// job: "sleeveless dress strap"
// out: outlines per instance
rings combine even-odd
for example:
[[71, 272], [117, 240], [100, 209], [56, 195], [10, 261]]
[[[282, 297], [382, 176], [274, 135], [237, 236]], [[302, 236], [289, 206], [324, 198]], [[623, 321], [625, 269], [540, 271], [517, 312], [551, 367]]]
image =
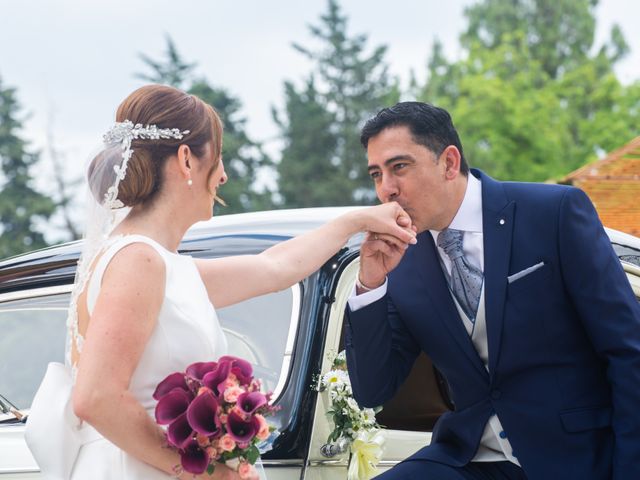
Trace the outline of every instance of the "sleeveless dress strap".
[[166, 255], [170, 253], [162, 246], [151, 238], [141, 235], [133, 234], [117, 238], [104, 252], [95, 266], [88, 283], [86, 300], [88, 312], [91, 315], [96, 304], [102, 282], [102, 278], [106, 269], [113, 258], [122, 248], [134, 243], [144, 243], [152, 247], [158, 252], [168, 266]]

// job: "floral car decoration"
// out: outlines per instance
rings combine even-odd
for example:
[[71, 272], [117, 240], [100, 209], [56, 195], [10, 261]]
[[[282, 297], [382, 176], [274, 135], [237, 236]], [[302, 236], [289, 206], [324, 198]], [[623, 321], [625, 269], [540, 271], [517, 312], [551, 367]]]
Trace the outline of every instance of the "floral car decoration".
[[166, 427], [167, 443], [181, 454], [181, 468], [192, 474], [213, 473], [217, 462], [224, 463], [237, 470], [242, 478], [255, 478], [257, 474], [254, 466], [261, 453], [267, 452], [276, 435], [275, 428], [267, 423], [265, 417], [273, 414], [277, 408], [269, 404], [272, 393], [261, 393], [261, 382], [253, 377], [253, 369], [249, 362], [233, 356], [223, 356], [216, 362], [201, 362], [190, 365], [185, 372], [174, 372], [158, 384], [153, 396], [158, 401], [155, 411], [156, 423]]
[[348, 480], [367, 480], [377, 474], [377, 465], [381, 458], [383, 451], [384, 439], [380, 432], [382, 426], [377, 423], [375, 415], [383, 408], [361, 408], [353, 397], [351, 385], [347, 368], [345, 351], [341, 352], [333, 357], [331, 370], [318, 377], [317, 391], [328, 393], [330, 403], [330, 407], [327, 413], [334, 426], [328, 438], [329, 443], [347, 447], [350, 451], [348, 474]]

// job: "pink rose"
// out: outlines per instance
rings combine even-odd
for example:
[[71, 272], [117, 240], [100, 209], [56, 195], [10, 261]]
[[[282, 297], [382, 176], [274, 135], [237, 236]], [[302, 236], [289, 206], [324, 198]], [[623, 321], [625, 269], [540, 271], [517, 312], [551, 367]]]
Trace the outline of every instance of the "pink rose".
[[237, 401], [237, 399], [244, 391], [243, 389], [236, 385], [237, 386], [232, 386], [227, 388], [224, 392], [224, 400], [227, 402], [232, 403]]
[[267, 422], [263, 416], [259, 414], [256, 414], [255, 417], [258, 420], [259, 424], [259, 428], [257, 433], [256, 436], [259, 440], [265, 440], [269, 437], [270, 433], [269, 426]]
[[251, 383], [249, 389], [251, 391], [260, 391], [262, 385], [260, 380], [258, 379], [254, 379]]
[[200, 434], [197, 434], [196, 439], [197, 442], [200, 447], [206, 447], [210, 445], [210, 441], [208, 437], [204, 435]]
[[257, 472], [254, 467], [250, 464], [246, 462], [241, 462], [238, 468], [238, 473], [242, 479], [253, 479], [257, 478]]
[[239, 382], [236, 376], [232, 373], [230, 373], [226, 379], [224, 383], [224, 388], [227, 389], [233, 387], [237, 387], [239, 386]]
[[210, 446], [206, 448], [205, 451], [209, 459], [213, 460], [217, 460], [219, 457], [219, 456], [215, 447]]
[[207, 387], [203, 386], [199, 388], [197, 394], [198, 396], [210, 391], [212, 390]]
[[236, 446], [236, 443], [230, 435], [226, 434], [220, 438], [219, 443], [219, 447], [224, 451], [228, 452], [232, 451]]
[[219, 419], [220, 417], [220, 421], [224, 424], [228, 423], [227, 422], [228, 415], [226, 414], [220, 414]]

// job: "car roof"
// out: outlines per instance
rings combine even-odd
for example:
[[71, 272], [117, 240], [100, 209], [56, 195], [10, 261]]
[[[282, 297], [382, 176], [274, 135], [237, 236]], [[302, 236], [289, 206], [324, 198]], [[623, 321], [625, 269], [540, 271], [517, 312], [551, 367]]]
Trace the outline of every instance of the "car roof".
[[[208, 256], [249, 253], [263, 250], [275, 243], [307, 232], [345, 213], [362, 207], [324, 207], [275, 210], [217, 216], [207, 221], [196, 223], [189, 229], [179, 248], [180, 252], [198, 256], [204, 255], [205, 250]], [[12, 290], [40, 276], [47, 277], [46, 272], [56, 272], [48, 278], [61, 283], [68, 283], [75, 272], [75, 267], [81, 248], [81, 241], [75, 241], [30, 252], [0, 261], [0, 291]], [[620, 257], [623, 251], [629, 258], [629, 253], [634, 257], [640, 258], [640, 238], [605, 227], [606, 232]], [[351, 250], [357, 249], [362, 240], [362, 235], [357, 235], [348, 242], [347, 247]]]
[[[304, 233], [321, 225], [342, 214], [360, 207], [323, 207], [298, 209], [265, 211], [217, 216], [207, 221], [194, 224], [186, 234], [179, 248], [179, 252], [195, 256], [223, 256], [233, 254], [242, 254], [259, 252], [278, 242]], [[82, 242], [74, 241], [22, 254], [0, 261], [0, 292], [14, 290], [35, 282], [47, 284], [63, 284], [72, 281]], [[362, 238], [357, 236], [349, 242], [349, 248], [357, 248]]]

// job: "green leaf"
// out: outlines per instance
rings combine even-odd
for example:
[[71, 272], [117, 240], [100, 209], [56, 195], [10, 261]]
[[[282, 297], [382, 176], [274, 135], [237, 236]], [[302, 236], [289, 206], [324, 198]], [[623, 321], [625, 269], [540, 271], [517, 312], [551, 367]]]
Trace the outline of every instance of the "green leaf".
[[251, 464], [255, 464], [258, 459], [260, 455], [260, 453], [258, 449], [255, 445], [253, 445], [247, 449], [246, 454], [245, 454], [247, 459]]

